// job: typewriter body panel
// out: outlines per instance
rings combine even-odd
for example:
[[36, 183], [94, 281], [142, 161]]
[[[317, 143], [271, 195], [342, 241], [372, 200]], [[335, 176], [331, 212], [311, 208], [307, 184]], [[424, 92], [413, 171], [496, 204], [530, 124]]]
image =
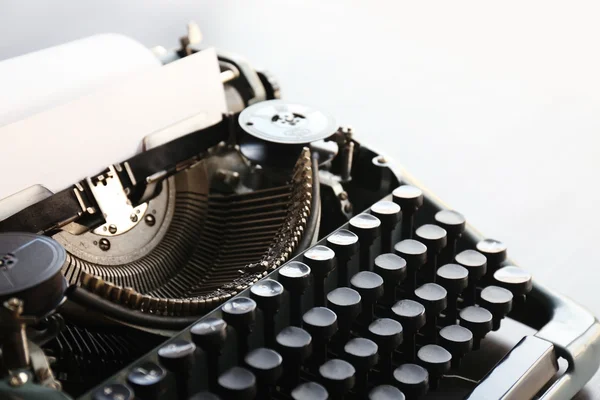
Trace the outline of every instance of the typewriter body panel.
[[[575, 395], [595, 373], [600, 363], [600, 326], [592, 314], [544, 286], [511, 261], [502, 242], [486, 238], [388, 157], [354, 139], [351, 131], [320, 110], [279, 100], [279, 86], [268, 73], [256, 71], [243, 58], [219, 51], [219, 63], [229, 111], [217, 125], [168, 141], [53, 195], [38, 187], [0, 203], [0, 207], [16, 209], [0, 222], [0, 266], [18, 279], [18, 264], [32, 264], [37, 274], [41, 251], [49, 254], [37, 279], [27, 271], [21, 276], [27, 283], [2, 290], [0, 399], [105, 399], [272, 398], [367, 398], [413, 398], [526, 399], [567, 399]], [[159, 53], [163, 62], [171, 62], [202, 51], [192, 27], [179, 50]], [[284, 333], [309, 338], [305, 356], [285, 344]], [[370, 358], [359, 355], [374, 343], [376, 355]], [[407, 306], [423, 308], [423, 315], [406, 313]], [[31, 242], [46, 248], [30, 255]]]

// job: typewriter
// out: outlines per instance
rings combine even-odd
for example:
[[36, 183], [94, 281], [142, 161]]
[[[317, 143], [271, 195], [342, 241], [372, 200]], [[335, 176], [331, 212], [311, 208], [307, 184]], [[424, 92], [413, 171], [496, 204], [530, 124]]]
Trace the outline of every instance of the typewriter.
[[[570, 399], [597, 371], [600, 361], [600, 325], [591, 313], [547, 288], [509, 258], [505, 243], [482, 235], [469, 225], [464, 215], [444, 204], [391, 159], [353, 138], [352, 128], [340, 125], [324, 111], [280, 99], [279, 85], [269, 73], [257, 70], [241, 57], [216, 51], [228, 109], [216, 124], [172, 138], [63, 189], [37, 198], [13, 196], [1, 201], [0, 242], [0, 399], [186, 400], [217, 399]], [[164, 64], [176, 63], [206, 51], [191, 34], [181, 40], [181, 49], [159, 53]]]

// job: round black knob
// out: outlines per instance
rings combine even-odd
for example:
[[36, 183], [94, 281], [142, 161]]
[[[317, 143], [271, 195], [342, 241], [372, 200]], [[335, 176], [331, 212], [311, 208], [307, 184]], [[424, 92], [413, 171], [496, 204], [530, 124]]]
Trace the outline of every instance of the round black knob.
[[369, 400], [404, 400], [405, 398], [404, 394], [400, 390], [393, 386], [387, 385], [381, 385], [376, 387], [369, 392]]
[[440, 346], [432, 344], [423, 346], [419, 350], [417, 356], [420, 364], [428, 370], [430, 378], [430, 384], [432, 389], [437, 389], [439, 378], [450, 369], [452, 356], [447, 350]]
[[387, 304], [389, 304], [395, 301], [395, 288], [407, 277], [407, 272], [406, 261], [401, 257], [395, 254], [389, 253], [378, 255], [374, 262], [374, 272], [382, 277], [384, 284], [384, 299]]
[[245, 362], [249, 369], [255, 376], [259, 382], [263, 382], [271, 385], [276, 383], [282, 372], [282, 362], [283, 360], [280, 354], [273, 350], [266, 348], [257, 348], [246, 355]]
[[166, 378], [166, 371], [159, 365], [153, 362], [145, 362], [135, 367], [134, 367], [128, 375], [127, 379], [129, 383], [133, 388], [136, 394], [136, 396], [142, 399], [157, 399], [165, 389]]
[[359, 371], [368, 371], [376, 365], [378, 361], [378, 347], [376, 343], [371, 340], [363, 338], [354, 338], [347, 342], [344, 347], [345, 358]]
[[436, 225], [430, 224], [426, 224], [421, 226], [417, 229], [415, 233], [417, 240], [423, 243], [427, 248], [430, 254], [433, 253], [438, 254], [446, 246], [447, 242], [447, 232], [442, 228]]
[[348, 362], [338, 359], [332, 359], [320, 366], [319, 373], [323, 380], [328, 391], [333, 398], [342, 398], [354, 387], [355, 381], [355, 368]]
[[392, 354], [403, 341], [403, 332], [402, 325], [398, 322], [392, 319], [386, 318], [381, 318], [372, 322], [368, 328], [369, 335], [372, 339], [378, 345], [380, 357], [380, 369], [383, 376], [389, 378], [392, 372]]
[[359, 248], [358, 236], [346, 229], [340, 229], [327, 237], [327, 244], [335, 253], [338, 260], [338, 287], [347, 286], [348, 284], [348, 261], [352, 258]]
[[250, 291], [250, 298], [255, 301], [258, 307], [265, 312], [276, 313], [280, 308], [282, 300], [283, 288], [282, 284], [272, 279], [267, 278], [260, 281], [251, 286]]
[[253, 300], [247, 297], [236, 297], [223, 305], [221, 309], [222, 311], [223, 318], [226, 322], [237, 330], [247, 330], [255, 322], [256, 316], [256, 311], [257, 303]]
[[469, 274], [469, 278], [477, 281], [486, 274], [487, 270], [487, 260], [485, 256], [477, 251], [473, 250], [466, 250], [456, 255], [455, 259], [458, 264], [464, 267], [468, 270]]
[[213, 393], [205, 391], [203, 391], [195, 394], [188, 399], [191, 400], [220, 400], [220, 397]]
[[476, 248], [479, 252], [486, 256], [488, 265], [490, 269], [495, 270], [500, 264], [506, 260], [507, 256], [507, 246], [503, 242], [493, 239], [485, 239], [477, 243]]
[[447, 291], [440, 285], [433, 283], [426, 283], [415, 290], [415, 295], [418, 301], [425, 306], [428, 316], [436, 316], [447, 307]]
[[292, 398], [295, 400], [328, 400], [329, 396], [327, 391], [324, 387], [317, 383], [313, 382], [306, 382], [296, 387], [291, 393]]
[[410, 363], [403, 364], [394, 370], [393, 376], [395, 385], [410, 399], [418, 399], [425, 395], [429, 388], [429, 375], [426, 369], [418, 365]]
[[401, 209], [399, 205], [393, 202], [383, 200], [376, 203], [371, 206], [371, 214], [378, 218], [381, 222], [383, 226], [389, 229], [395, 227], [397, 223], [401, 221]]
[[455, 368], [459, 368], [460, 364], [460, 359], [472, 349], [473, 345], [473, 335], [469, 329], [459, 325], [450, 325], [441, 329], [439, 333], [440, 337], [440, 344], [450, 352], [452, 356], [452, 366]]
[[515, 266], [507, 266], [502, 268], [501, 268], [494, 273], [494, 279], [498, 285], [511, 291], [515, 297], [528, 294], [533, 288], [532, 278], [531, 274], [527, 271]]
[[478, 350], [480, 346], [480, 342], [485, 336], [488, 333], [492, 330], [493, 324], [493, 317], [491, 313], [484, 308], [475, 306], [470, 306], [461, 310], [459, 314], [460, 325], [464, 326], [472, 332], [473, 336], [473, 349]]
[[409, 360], [415, 360], [416, 355], [415, 333], [426, 324], [426, 315], [425, 306], [415, 301], [406, 299], [397, 302], [392, 308], [392, 316], [395, 320], [399, 321], [403, 328], [404, 332], [404, 339], [403, 350], [405, 358]]
[[452, 210], [441, 210], [435, 214], [435, 219], [437, 224], [443, 228], [447, 233], [449, 237], [455, 238], [459, 236], [464, 232], [466, 224], [466, 220], [464, 216], [460, 213], [456, 211]]
[[369, 245], [380, 235], [381, 229], [381, 222], [378, 218], [373, 215], [365, 213], [362, 213], [357, 215], [350, 219], [349, 223], [349, 227], [351, 231], [355, 233], [358, 237], [361, 244], [364, 242]]
[[313, 347], [313, 358], [316, 364], [318, 365], [327, 359], [327, 345], [330, 339], [336, 332], [338, 328], [337, 321], [337, 317], [335, 313], [329, 309], [324, 307], [314, 307], [303, 315], [303, 326], [312, 337], [314, 342]]
[[194, 343], [181, 339], [176, 339], [160, 348], [158, 351], [159, 360], [162, 365], [170, 371], [176, 373], [187, 373], [190, 369], [194, 360], [194, 354], [196, 347]]
[[219, 377], [218, 381], [222, 394], [225, 399], [234, 399], [251, 400], [255, 398], [257, 393], [256, 378], [254, 374], [245, 368], [234, 366], [225, 372]]
[[222, 318], [208, 317], [203, 319], [191, 327], [190, 333], [191, 332], [192, 341], [204, 351], [207, 352], [220, 352], [227, 338], [227, 324]]
[[346, 287], [339, 287], [328, 293], [327, 298], [327, 306], [338, 316], [338, 324], [341, 337], [340, 338], [341, 344], [345, 343], [349, 338], [352, 324], [361, 312], [361, 297], [359, 293], [353, 289]]
[[457, 264], [447, 264], [437, 269], [437, 281], [441, 286], [445, 288], [448, 293], [448, 302], [446, 314], [446, 323], [455, 324], [457, 317], [457, 300], [459, 296], [468, 285], [468, 271], [463, 267]]
[[293, 326], [289, 326], [282, 329], [276, 337], [277, 347], [277, 351], [282, 355], [285, 370], [286, 386], [293, 388], [298, 384], [300, 373], [300, 367], [304, 362], [312, 353], [312, 337], [304, 329]]
[[382, 297], [384, 293], [383, 280], [380, 276], [372, 272], [367, 271], [363, 271], [354, 275], [351, 279], [351, 287], [360, 294], [362, 301], [362, 309], [361, 318], [364, 323], [369, 323], [372, 321], [374, 313], [374, 306], [378, 299]]
[[394, 249], [395, 254], [403, 258], [407, 262], [408, 283], [409, 289], [414, 290], [416, 286], [417, 271], [427, 262], [427, 247], [423, 244], [415, 240], [407, 239], [395, 244]]
[[134, 393], [132, 389], [127, 385], [118, 383], [106, 385], [94, 392], [93, 397], [94, 400], [134, 400]]
[[422, 191], [418, 188], [410, 185], [404, 185], [395, 189], [392, 194], [393, 196], [393, 201], [398, 204], [401, 208], [403, 212], [414, 212], [423, 205], [423, 195]]
[[480, 296], [480, 304], [492, 313], [493, 319], [493, 330], [495, 331], [499, 329], [501, 320], [511, 311], [512, 307], [513, 295], [509, 290], [496, 286], [488, 286], [481, 291]]
[[278, 270], [278, 280], [285, 288], [287, 290], [294, 295], [302, 295], [310, 283], [310, 279], [311, 269], [304, 263], [296, 261], [290, 261]]
[[311, 269], [314, 279], [314, 286], [313, 290], [314, 294], [314, 304], [317, 306], [324, 306], [325, 300], [324, 286], [326, 278], [335, 267], [336, 263], [335, 254], [333, 250], [325, 246], [317, 245], [311, 248], [304, 253], [304, 261]]

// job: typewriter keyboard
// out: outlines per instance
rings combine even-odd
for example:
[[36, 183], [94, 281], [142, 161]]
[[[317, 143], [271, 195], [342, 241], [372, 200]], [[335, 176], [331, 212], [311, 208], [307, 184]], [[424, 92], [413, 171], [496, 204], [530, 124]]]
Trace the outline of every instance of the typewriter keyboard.
[[[307, 399], [374, 399], [485, 398], [477, 390], [490, 390], [480, 385], [494, 366], [509, 350], [492, 356], [493, 338], [508, 322], [512, 331], [519, 324], [506, 317], [524, 307], [532, 287], [532, 277], [526, 270], [508, 264], [506, 245], [491, 238], [470, 243], [464, 240], [466, 221], [460, 213], [448, 210], [437, 211], [423, 217], [424, 198], [420, 188], [403, 185], [315, 245], [260, 280], [196, 323], [86, 395], [96, 400], [225, 399]], [[554, 349], [537, 342], [535, 336], [527, 336], [518, 345], [535, 349], [531, 357], [545, 360], [546, 383], [558, 370]]]

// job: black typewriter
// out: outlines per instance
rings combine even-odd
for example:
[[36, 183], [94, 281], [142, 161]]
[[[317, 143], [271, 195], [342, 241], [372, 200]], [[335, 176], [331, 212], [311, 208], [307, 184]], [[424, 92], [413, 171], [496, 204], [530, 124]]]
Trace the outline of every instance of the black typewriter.
[[[268, 73], [254, 70], [243, 58], [223, 53], [218, 58], [230, 110], [218, 124], [182, 136], [131, 158], [34, 203], [0, 221], [0, 399], [186, 400], [217, 399], [568, 399], [574, 396], [597, 371], [600, 361], [600, 326], [592, 314], [537, 282], [525, 268], [510, 261], [505, 243], [479, 234], [460, 213], [445, 205], [390, 159], [353, 138], [352, 128], [340, 126], [325, 112], [279, 99], [279, 86]], [[124, 220], [113, 218], [97, 189], [116, 184], [130, 208]], [[204, 50], [188, 40], [182, 40], [183, 47], [164, 58], [171, 62]]]

